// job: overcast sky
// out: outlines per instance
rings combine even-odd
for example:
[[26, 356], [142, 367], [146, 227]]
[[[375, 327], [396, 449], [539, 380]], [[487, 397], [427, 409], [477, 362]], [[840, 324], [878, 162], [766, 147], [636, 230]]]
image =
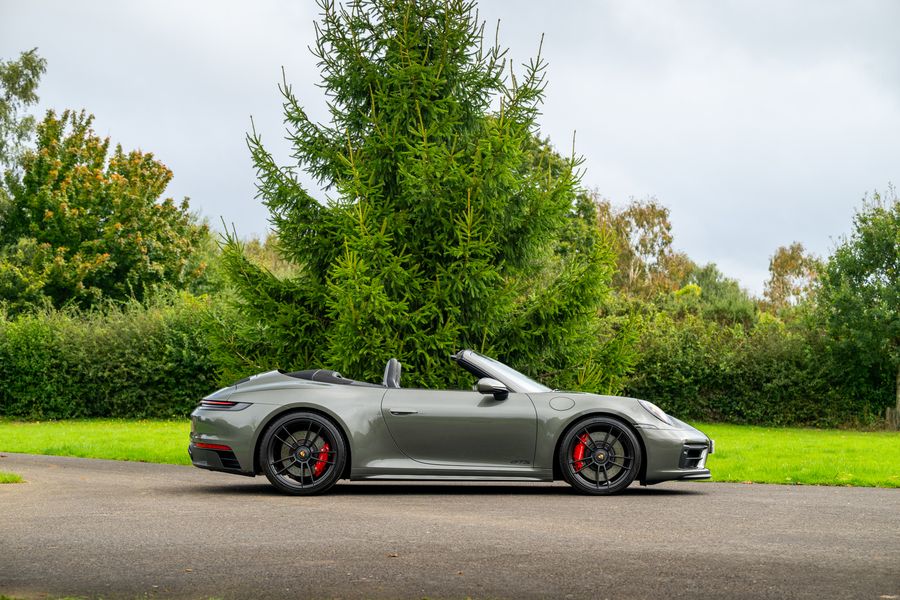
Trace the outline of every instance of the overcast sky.
[[[755, 294], [761, 292], [771, 254], [778, 246], [798, 241], [820, 256], [829, 254], [837, 238], [850, 230], [852, 214], [865, 192], [900, 182], [900, 2], [892, 0], [731, 2], [720, 0], [579, 3], [483, 0], [479, 11], [492, 26], [500, 19], [500, 41], [519, 63], [534, 55], [542, 32], [550, 79], [540, 127], [560, 149], [567, 150], [577, 129], [576, 148], [586, 158], [584, 183], [618, 204], [653, 195], [671, 210], [676, 246], [700, 263], [713, 262]], [[326, 116], [316, 66], [307, 48], [313, 41], [317, 9], [312, 1], [92, 1], [0, 0], [0, 58], [9, 59], [34, 46], [48, 60], [39, 109], [85, 108], [96, 115], [95, 130], [123, 146], [152, 152], [176, 173], [166, 195], [191, 197], [192, 206], [216, 226], [222, 217], [242, 235], [263, 234], [268, 228], [267, 211], [254, 197], [254, 174], [244, 140], [251, 114], [269, 146], [287, 162], [277, 85], [283, 68], [313, 118]]]

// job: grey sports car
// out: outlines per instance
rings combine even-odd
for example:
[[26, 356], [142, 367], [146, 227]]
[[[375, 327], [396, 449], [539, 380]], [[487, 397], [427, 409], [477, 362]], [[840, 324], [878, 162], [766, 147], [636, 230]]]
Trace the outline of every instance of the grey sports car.
[[193, 413], [189, 453], [195, 467], [249, 476], [264, 474], [276, 488], [290, 494], [322, 493], [340, 480], [451, 480], [566, 481], [578, 491], [590, 494], [609, 494], [622, 491], [636, 479], [644, 485], [679, 479], [709, 479], [705, 463], [715, 444], [705, 434], [672, 417], [650, 402], [629, 398], [552, 390], [502, 363], [467, 349], [450, 357], [477, 380], [472, 390], [403, 389], [400, 385], [401, 364], [395, 359], [388, 360], [381, 385], [351, 380], [334, 371], [320, 369], [295, 372], [271, 371], [249, 377], [205, 397]]

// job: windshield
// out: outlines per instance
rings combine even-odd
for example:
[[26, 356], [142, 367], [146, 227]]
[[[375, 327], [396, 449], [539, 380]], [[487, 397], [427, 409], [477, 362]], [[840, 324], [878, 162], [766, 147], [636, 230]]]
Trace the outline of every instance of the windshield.
[[463, 352], [463, 359], [478, 370], [483, 372], [488, 376], [498, 379], [514, 392], [532, 393], [551, 392], [551, 388], [547, 387], [504, 364], [496, 360], [480, 355], [471, 350]]

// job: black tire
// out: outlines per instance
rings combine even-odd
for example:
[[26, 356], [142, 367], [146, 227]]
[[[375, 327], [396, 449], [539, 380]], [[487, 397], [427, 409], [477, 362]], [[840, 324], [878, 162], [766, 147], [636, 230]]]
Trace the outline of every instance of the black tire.
[[346, 443], [338, 428], [329, 420], [315, 413], [307, 412], [298, 412], [286, 415], [273, 422], [266, 430], [261, 444], [260, 461], [262, 469], [271, 484], [284, 493], [295, 495], [309, 495], [325, 492], [337, 482], [343, 472], [347, 457]]
[[606, 417], [594, 417], [582, 420], [568, 430], [561, 440], [558, 455], [559, 466], [567, 482], [577, 491], [588, 494], [603, 495], [618, 493], [628, 487], [634, 480], [640, 469], [642, 457], [640, 445], [636, 436], [629, 427], [617, 419]]

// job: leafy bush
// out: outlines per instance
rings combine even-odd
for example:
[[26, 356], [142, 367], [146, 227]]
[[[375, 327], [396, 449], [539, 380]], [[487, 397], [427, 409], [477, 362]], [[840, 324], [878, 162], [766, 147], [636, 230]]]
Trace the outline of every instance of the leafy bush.
[[[186, 416], [204, 394], [249, 372], [246, 357], [235, 355], [236, 344], [221, 344], [221, 332], [256, 327], [257, 331], [244, 331], [240, 336], [264, 340], [269, 333], [256, 321], [246, 322], [238, 312], [220, 298], [215, 302], [180, 293], [145, 306], [136, 302], [119, 307], [107, 306], [105, 311], [50, 310], [9, 319], [0, 314], [0, 415], [28, 419], [56, 419], [89, 417], [162, 418]], [[610, 308], [601, 345], [618, 354], [637, 348], [637, 365], [631, 376], [606, 370], [583, 373], [586, 380], [606, 379], [605, 388], [625, 387], [625, 394], [653, 401], [682, 419], [779, 425], [798, 424], [825, 426], [875, 423], [890, 398], [890, 380], [883, 386], [866, 385], [842, 371], [825, 340], [809, 332], [817, 331], [801, 314], [787, 324], [763, 312], [752, 326], [722, 324], [688, 312], [679, 314], [620, 299], [621, 305]], [[639, 339], [631, 338], [642, 322]], [[603, 363], [606, 356], [597, 355], [594, 362]]]
[[638, 345], [639, 360], [625, 391], [629, 395], [650, 400], [682, 419], [778, 425], [799, 424], [826, 426], [874, 422], [881, 411], [877, 394], [866, 388], [852, 388], [839, 381], [840, 373], [832, 364], [825, 349], [801, 320], [789, 326], [769, 314], [762, 313], [754, 325], [723, 325], [690, 313], [678, 318], [667, 312], [653, 312], [645, 320], [645, 327]]
[[109, 307], [103, 312], [49, 311], [23, 315], [14, 321], [0, 316], [0, 415], [32, 419], [53, 419], [87, 417], [163, 418], [184, 416], [191, 411], [199, 399], [217, 386], [217, 369], [211, 358], [205, 330], [210, 308], [207, 302], [188, 295], [178, 295], [145, 307], [136, 302], [119, 308]]

